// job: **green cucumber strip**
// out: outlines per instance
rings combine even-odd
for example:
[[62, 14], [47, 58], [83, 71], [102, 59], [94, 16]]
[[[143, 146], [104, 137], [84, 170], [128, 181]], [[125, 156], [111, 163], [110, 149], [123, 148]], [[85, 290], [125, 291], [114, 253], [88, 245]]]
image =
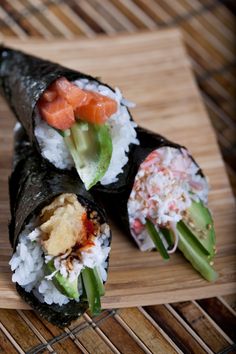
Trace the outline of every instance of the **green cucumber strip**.
[[81, 282], [82, 288], [81, 301], [87, 301], [87, 297], [85, 288], [84, 283], [82, 278], [82, 274], [80, 272], [79, 279]]
[[160, 254], [163, 258], [164, 260], [168, 260], [170, 258], [168, 253], [161, 239], [159, 234], [156, 229], [154, 225], [150, 220], [146, 218], [146, 225], [145, 225], [149, 235], [150, 235], [151, 238]]
[[108, 126], [105, 124], [101, 125], [97, 125], [83, 122], [78, 120], [70, 129], [71, 133], [69, 137], [68, 134], [64, 135], [64, 140], [73, 158], [77, 171], [87, 190], [89, 189], [102, 179], [109, 166], [112, 154], [112, 142]]
[[211, 265], [209, 263], [210, 259], [202, 251], [202, 250], [194, 240], [191, 234], [188, 229], [182, 221], [177, 222], [177, 228], [179, 235], [179, 240], [178, 247], [185, 257], [192, 265], [202, 276], [204, 278], [209, 281], [214, 281], [217, 279], [218, 275]]
[[90, 311], [92, 315], [98, 315], [101, 311], [101, 307], [100, 296], [97, 281], [93, 269], [86, 267], [82, 272], [82, 278], [86, 293]]
[[187, 210], [187, 213], [182, 220], [186, 226], [191, 232], [196, 241], [205, 254], [209, 255], [213, 259], [215, 252], [215, 234], [212, 216], [209, 211], [200, 200], [200, 202], [193, 201], [191, 205]]
[[162, 228], [160, 229], [162, 234], [165, 238], [169, 246], [173, 246], [173, 239], [174, 241], [173, 231], [169, 229], [165, 228]]
[[100, 272], [98, 268], [99, 267], [96, 267], [93, 269], [94, 273], [97, 283], [100, 296], [103, 296], [105, 294], [105, 290], [103, 282], [101, 277]]

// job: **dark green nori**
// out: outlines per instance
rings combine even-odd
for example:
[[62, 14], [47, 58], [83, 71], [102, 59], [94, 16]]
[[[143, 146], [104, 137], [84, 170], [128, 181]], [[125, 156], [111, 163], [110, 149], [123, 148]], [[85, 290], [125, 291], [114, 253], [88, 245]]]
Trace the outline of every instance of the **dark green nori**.
[[[159, 148], [167, 146], [180, 149], [185, 147], [170, 141], [161, 135], [160, 135], [140, 127], [136, 127], [137, 138], [141, 144], [138, 145], [132, 145], [128, 156], [129, 159], [123, 170], [124, 172], [118, 176], [118, 181], [106, 186], [98, 185], [92, 188], [92, 192], [103, 201], [107, 209], [111, 211], [111, 215], [117, 222], [120, 227], [130, 235], [129, 220], [127, 206], [130, 193], [131, 193], [136, 175], [141, 164], [152, 151]], [[199, 167], [199, 174], [204, 175]], [[197, 164], [195, 160], [190, 156], [193, 161]]]
[[68, 303], [64, 305], [60, 306], [56, 304], [49, 305], [45, 303], [41, 303], [34, 295], [32, 292], [27, 292], [20, 286], [16, 283], [16, 288], [21, 297], [42, 317], [53, 324], [61, 328], [70, 325], [71, 322], [75, 320], [85, 312], [88, 308], [88, 303], [84, 301], [78, 302], [72, 300]]
[[[38, 158], [34, 151], [25, 137], [25, 133], [21, 127], [16, 133], [14, 163], [14, 169], [9, 181], [9, 185], [11, 212], [11, 221], [9, 227], [10, 242], [14, 250], [17, 245], [19, 234], [30, 220], [34, 217], [38, 215], [43, 207], [51, 203], [54, 198], [62, 193], [73, 193], [77, 195], [78, 199], [86, 208], [88, 212], [97, 211], [101, 223], [108, 222], [104, 210], [95, 202], [93, 197], [86, 191], [83, 184], [79, 179], [75, 179], [74, 175], [53, 169], [49, 170], [44, 162]], [[67, 325], [73, 320], [83, 313], [88, 307], [87, 302], [83, 301], [80, 302], [72, 301], [65, 305], [61, 306], [55, 304], [51, 305], [43, 304], [36, 298], [32, 292], [28, 293], [21, 287], [17, 285], [17, 290], [24, 300], [31, 305], [33, 309], [37, 310], [41, 316], [60, 327]], [[109, 240], [111, 242], [111, 234]]]

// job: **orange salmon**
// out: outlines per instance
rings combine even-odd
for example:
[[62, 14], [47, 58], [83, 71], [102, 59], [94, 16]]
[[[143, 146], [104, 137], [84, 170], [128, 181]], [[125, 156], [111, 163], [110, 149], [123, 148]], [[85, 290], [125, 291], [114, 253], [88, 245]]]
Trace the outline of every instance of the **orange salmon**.
[[65, 78], [61, 77], [52, 83], [46, 91], [43, 94], [38, 104], [39, 109], [42, 117], [49, 125], [57, 129], [63, 130], [68, 129], [74, 124], [76, 118], [95, 124], [104, 124], [109, 117], [117, 111], [117, 105], [116, 101], [108, 97], [102, 95], [98, 93], [81, 89], [74, 84], [70, 82]]
[[55, 128], [60, 130], [64, 130], [68, 129], [74, 124], [75, 120], [75, 118], [72, 106], [68, 104], [66, 100], [58, 96], [52, 102], [48, 102], [44, 100], [40, 100], [39, 105], [39, 110], [41, 115], [46, 122], [51, 126]]

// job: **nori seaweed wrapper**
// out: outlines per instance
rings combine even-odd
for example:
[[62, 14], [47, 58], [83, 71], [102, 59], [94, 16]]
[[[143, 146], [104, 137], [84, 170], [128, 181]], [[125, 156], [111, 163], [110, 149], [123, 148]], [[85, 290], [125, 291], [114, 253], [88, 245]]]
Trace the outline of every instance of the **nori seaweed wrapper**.
[[[43, 160], [38, 158], [26, 137], [24, 130], [19, 127], [15, 133], [15, 142], [14, 169], [9, 179], [10, 209], [11, 207], [11, 220], [9, 226], [9, 235], [11, 244], [14, 250], [17, 246], [19, 234], [34, 216], [38, 216], [42, 208], [51, 203], [56, 196], [63, 193], [72, 193], [76, 194], [81, 204], [85, 206], [87, 211], [97, 211], [101, 223], [108, 222], [103, 208], [97, 204], [91, 194], [86, 191], [83, 184], [79, 179], [75, 179], [74, 175], [53, 169], [49, 169]], [[72, 300], [67, 304], [60, 306], [55, 304], [49, 305], [41, 302], [36, 298], [32, 292], [27, 292], [20, 286], [16, 284], [17, 291], [26, 302], [43, 317], [57, 326], [62, 327], [69, 325], [71, 321], [75, 319], [88, 309], [88, 303], [84, 301], [78, 302]], [[109, 242], [111, 241], [111, 233], [110, 235]]]
[[[94, 187], [92, 189], [93, 194], [100, 198], [103, 202], [107, 211], [117, 222], [118, 226], [122, 228], [126, 233], [130, 234], [129, 221], [127, 206], [128, 200], [133, 187], [135, 178], [141, 164], [153, 150], [163, 147], [171, 147], [179, 149], [183, 148], [187, 150], [185, 147], [173, 142], [158, 134], [138, 126], [136, 129], [138, 139], [140, 143], [139, 145], [132, 145], [128, 156], [129, 160], [123, 169], [123, 173], [118, 176], [118, 181], [111, 184], [102, 186], [101, 184]], [[195, 160], [189, 155], [196, 165], [199, 167]], [[203, 176], [201, 169], [197, 172]]]
[[30, 142], [34, 144], [39, 153], [40, 149], [34, 134], [34, 111], [39, 98], [52, 82], [61, 77], [66, 77], [70, 82], [79, 79], [86, 79], [94, 81], [109, 88], [114, 91], [110, 86], [99, 81], [98, 79], [86, 74], [65, 67], [47, 60], [42, 59], [8, 47], [0, 46], [0, 92], [6, 99], [17, 119], [24, 127]]

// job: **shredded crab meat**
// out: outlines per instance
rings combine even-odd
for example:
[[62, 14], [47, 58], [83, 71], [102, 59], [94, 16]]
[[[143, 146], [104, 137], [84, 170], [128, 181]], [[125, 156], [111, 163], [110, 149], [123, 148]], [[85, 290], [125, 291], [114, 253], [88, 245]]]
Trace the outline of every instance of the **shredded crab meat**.
[[184, 211], [189, 208], [193, 200], [207, 202], [208, 188], [206, 179], [199, 174], [199, 168], [185, 149], [180, 149], [169, 147], [162, 147], [151, 152], [141, 165], [135, 178], [134, 184], [128, 202], [128, 211], [131, 233], [141, 250], [152, 249], [154, 245], [150, 239], [145, 228], [146, 218], [149, 218], [158, 229], [164, 227], [171, 228], [175, 236], [174, 244], [169, 253], [173, 253], [176, 249], [178, 245], [178, 233], [175, 225], [182, 219]]

